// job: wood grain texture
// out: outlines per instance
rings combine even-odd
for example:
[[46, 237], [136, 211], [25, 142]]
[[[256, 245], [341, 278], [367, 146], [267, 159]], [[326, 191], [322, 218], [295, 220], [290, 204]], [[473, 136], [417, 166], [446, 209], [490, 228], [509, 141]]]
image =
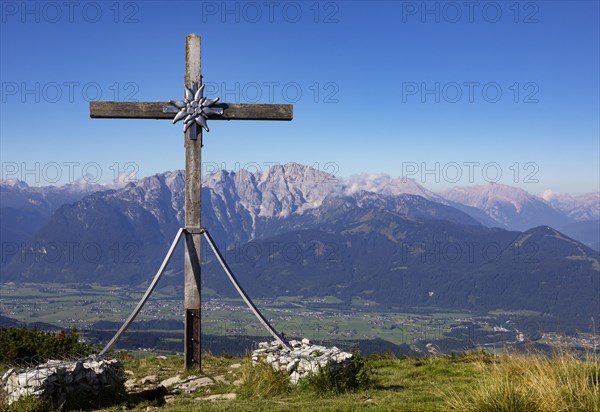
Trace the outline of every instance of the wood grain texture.
[[[125, 102], [103, 101], [92, 101], [90, 104], [90, 118], [97, 118], [149, 119], [173, 119], [176, 113], [163, 113], [163, 107], [172, 105], [168, 102]], [[209, 120], [274, 120], [289, 121], [293, 119], [293, 105], [287, 104], [248, 104], [226, 103], [219, 103], [214, 106], [225, 109], [223, 115], [210, 115]]]
[[[201, 277], [201, 236], [186, 233], [186, 243], [184, 265], [184, 294], [185, 326], [184, 341], [185, 368], [201, 368], [201, 334], [201, 297], [200, 293]], [[201, 227], [201, 162], [202, 128], [193, 123], [184, 134], [185, 158], [185, 226]], [[200, 36], [191, 34], [186, 37], [186, 58], [185, 83], [186, 87], [193, 89], [201, 84], [201, 51]]]

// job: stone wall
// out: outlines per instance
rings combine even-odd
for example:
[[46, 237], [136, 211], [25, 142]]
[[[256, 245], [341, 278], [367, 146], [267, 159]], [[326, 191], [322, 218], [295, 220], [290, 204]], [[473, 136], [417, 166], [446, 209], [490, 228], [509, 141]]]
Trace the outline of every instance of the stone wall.
[[18, 400], [21, 396], [32, 395], [43, 400], [51, 400], [58, 404], [64, 402], [69, 394], [75, 392], [85, 395], [96, 395], [105, 389], [115, 389], [123, 385], [123, 366], [117, 359], [107, 360], [92, 356], [82, 360], [72, 361], [51, 360], [35, 367], [19, 369], [11, 368], [1, 378], [2, 386], [10, 404]]
[[342, 351], [336, 347], [327, 348], [323, 346], [311, 344], [308, 339], [302, 339], [302, 341], [291, 340], [289, 343], [291, 351], [277, 341], [259, 343], [258, 348], [252, 352], [252, 362], [254, 366], [259, 362], [269, 363], [275, 371], [283, 371], [289, 374], [290, 382], [295, 385], [300, 379], [310, 375], [318, 373], [321, 368], [329, 367], [333, 371], [338, 371], [344, 369], [349, 370], [353, 355], [350, 353]]

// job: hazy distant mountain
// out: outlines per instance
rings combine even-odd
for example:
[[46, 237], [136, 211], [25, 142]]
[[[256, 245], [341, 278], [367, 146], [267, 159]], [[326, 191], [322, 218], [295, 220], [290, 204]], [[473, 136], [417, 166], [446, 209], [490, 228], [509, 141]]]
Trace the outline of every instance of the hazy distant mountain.
[[0, 181], [0, 207], [3, 209], [13, 209], [31, 211], [43, 217], [48, 217], [60, 206], [66, 203], [71, 203], [90, 193], [102, 190], [106, 190], [106, 188], [97, 184], [87, 184], [79, 183], [60, 186], [49, 186], [35, 187], [29, 186], [26, 182], [14, 179]]
[[[0, 180], [0, 239], [4, 245], [19, 243], [33, 236], [35, 232], [45, 225], [54, 211], [64, 204], [72, 203], [93, 192], [104, 190], [108, 189], [101, 185], [82, 181], [62, 186], [53, 186], [33, 187], [22, 181], [16, 179]], [[1, 259], [0, 265], [6, 263], [6, 259]]]
[[181, 225], [183, 216], [184, 179], [181, 172], [170, 172], [149, 177], [121, 188], [96, 192], [82, 198], [78, 201], [61, 205], [36, 234], [20, 244], [17, 252], [7, 257], [8, 263], [3, 269], [2, 279], [24, 279], [58, 281], [79, 281], [83, 279], [101, 282], [127, 282], [132, 273], [147, 275], [156, 270], [156, 261], [161, 258], [175, 233]]
[[541, 197], [556, 209], [561, 211], [576, 221], [587, 221], [600, 219], [600, 192], [584, 194], [582, 195], [574, 196], [567, 194], [554, 193], [550, 190], [546, 190]]
[[561, 227], [573, 221], [561, 211], [555, 209], [542, 199], [528, 193], [523, 189], [495, 183], [490, 184], [467, 187], [457, 187], [444, 191], [440, 195], [445, 198], [452, 201], [481, 209], [502, 227], [513, 230], [523, 230], [542, 225], [546, 225], [554, 227]]

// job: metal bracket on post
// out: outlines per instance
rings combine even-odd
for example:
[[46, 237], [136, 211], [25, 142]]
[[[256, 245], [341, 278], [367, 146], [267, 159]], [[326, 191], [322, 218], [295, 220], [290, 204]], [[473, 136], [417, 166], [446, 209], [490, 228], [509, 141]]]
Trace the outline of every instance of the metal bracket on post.
[[201, 227], [187, 227], [184, 229], [187, 234], [194, 235], [200, 235], [204, 233], [205, 229]]

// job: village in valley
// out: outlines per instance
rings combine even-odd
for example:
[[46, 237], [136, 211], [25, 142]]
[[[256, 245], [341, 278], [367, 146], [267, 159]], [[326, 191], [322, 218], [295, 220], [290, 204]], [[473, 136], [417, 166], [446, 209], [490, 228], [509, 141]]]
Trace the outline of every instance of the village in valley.
[[[483, 349], [500, 352], [511, 346], [526, 342], [551, 347], [563, 345], [583, 350], [593, 348], [594, 342], [593, 336], [587, 333], [570, 335], [556, 331], [519, 330], [520, 323], [527, 324], [527, 313], [498, 312], [483, 314], [421, 310], [417, 313], [403, 313], [391, 308], [383, 309], [376, 303], [356, 298], [349, 307], [334, 296], [324, 297], [283, 296], [275, 299], [257, 299], [256, 302], [279, 331], [290, 338], [305, 337], [317, 342], [328, 342], [347, 347], [362, 347], [366, 341], [375, 339], [380, 344], [365, 347], [369, 352], [390, 351], [398, 354], [429, 353], [428, 344], [435, 345], [437, 353], [457, 353], [463, 350]], [[52, 328], [77, 328], [84, 339], [101, 344], [109, 332], [116, 330], [132, 310], [144, 291], [140, 288], [103, 286], [98, 284], [21, 284], [3, 283], [0, 298], [4, 324], [8, 325], [7, 319], [32, 325], [37, 324]], [[182, 337], [182, 318], [179, 312], [182, 302], [170, 287], [157, 290], [156, 295], [144, 307], [124, 346], [116, 346], [124, 350], [168, 354], [181, 353]], [[211, 296], [210, 289], [202, 299], [202, 308], [204, 315], [202, 334], [211, 336], [209, 349], [213, 353], [244, 352], [244, 348], [232, 348], [226, 338], [245, 338], [248, 343], [269, 340], [269, 335], [250, 313], [240, 298]], [[150, 335], [153, 346], [136, 346], [141, 342], [147, 342]], [[139, 341], [134, 338], [137, 333], [142, 335]]]

